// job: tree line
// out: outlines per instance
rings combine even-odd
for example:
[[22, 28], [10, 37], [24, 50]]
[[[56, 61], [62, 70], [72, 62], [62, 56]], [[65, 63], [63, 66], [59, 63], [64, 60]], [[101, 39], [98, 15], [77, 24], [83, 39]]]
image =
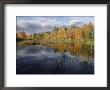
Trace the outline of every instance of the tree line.
[[74, 24], [69, 27], [63, 26], [57, 27], [53, 27], [55, 28], [51, 31], [40, 33], [29, 34], [24, 32], [18, 32], [16, 33], [16, 37], [17, 39], [26, 40], [30, 40], [28, 39], [33, 40], [36, 42], [45, 43], [84, 43], [88, 45], [93, 45], [94, 43], [94, 25], [90, 22], [89, 24], [85, 24], [80, 26], [78, 26]]

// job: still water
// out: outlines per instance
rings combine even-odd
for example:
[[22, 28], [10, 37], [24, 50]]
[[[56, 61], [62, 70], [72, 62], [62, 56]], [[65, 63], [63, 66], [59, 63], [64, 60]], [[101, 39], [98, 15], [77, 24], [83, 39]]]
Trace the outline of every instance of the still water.
[[17, 42], [17, 48], [16, 46], [17, 51], [16, 56], [16, 74], [94, 74], [94, 49], [89, 46], [83, 45], [79, 43], [75, 44], [65, 43], [67, 44], [62, 43], [64, 44], [59, 43], [55, 44], [41, 45], [34, 44], [36, 45], [28, 44], [22, 40], [21, 42]]

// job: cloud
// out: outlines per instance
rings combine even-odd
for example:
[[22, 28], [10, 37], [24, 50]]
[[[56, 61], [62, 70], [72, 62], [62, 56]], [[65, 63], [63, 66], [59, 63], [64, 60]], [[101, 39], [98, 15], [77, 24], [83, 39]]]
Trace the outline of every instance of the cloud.
[[83, 22], [84, 21], [80, 19], [80, 20], [73, 17], [68, 21], [67, 25], [68, 23], [68, 25], [77, 24], [82, 24]]
[[25, 17], [21, 16], [17, 16], [17, 32], [22, 31], [23, 31], [31, 33], [37, 33], [49, 31], [52, 31], [55, 26], [68, 26], [74, 24], [72, 23], [77, 24], [79, 25], [83, 23], [85, 19], [86, 21], [88, 20], [84, 18], [86, 17], [81, 18], [83, 17], [78, 18], [80, 17], [63, 16], [35, 16], [37, 17], [33, 16], [34, 17], [28, 16]]
[[38, 33], [52, 30], [54, 28], [54, 24], [52, 20], [51, 21], [47, 21], [44, 19], [39, 19], [41, 20], [37, 19], [38, 20], [35, 19], [33, 20], [17, 20], [17, 31], [23, 31], [31, 33], [36, 33], [34, 32]]
[[62, 21], [58, 20], [56, 19], [58, 18], [53, 18], [45, 17], [47, 18], [43, 17], [33, 17], [31, 18], [17, 18], [17, 31], [23, 31], [31, 33], [36, 33], [34, 32], [38, 33], [48, 31], [54, 30], [52, 29], [56, 26], [60, 26], [64, 24]]

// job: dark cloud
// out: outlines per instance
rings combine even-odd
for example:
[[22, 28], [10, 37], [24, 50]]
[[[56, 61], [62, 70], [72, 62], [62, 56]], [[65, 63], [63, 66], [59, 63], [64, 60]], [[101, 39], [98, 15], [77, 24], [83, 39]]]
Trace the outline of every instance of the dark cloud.
[[38, 33], [52, 30], [52, 29], [55, 27], [51, 25], [41, 26], [43, 25], [36, 23], [26, 22], [21, 24], [17, 23], [17, 31], [20, 32], [18, 31], [23, 31], [31, 33]]

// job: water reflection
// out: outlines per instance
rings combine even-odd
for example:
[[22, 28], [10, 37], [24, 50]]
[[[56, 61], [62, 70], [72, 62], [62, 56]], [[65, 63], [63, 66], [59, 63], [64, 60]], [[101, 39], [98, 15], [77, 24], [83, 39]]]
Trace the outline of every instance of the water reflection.
[[94, 72], [94, 53], [93, 46], [87, 46], [83, 44], [77, 43], [78, 44], [62, 43], [64, 44], [58, 43], [42, 45], [32, 45], [32, 43], [27, 43], [26, 41], [22, 41], [17, 43], [17, 60], [16, 64], [17, 68], [16, 67], [17, 74], [93, 74]]

